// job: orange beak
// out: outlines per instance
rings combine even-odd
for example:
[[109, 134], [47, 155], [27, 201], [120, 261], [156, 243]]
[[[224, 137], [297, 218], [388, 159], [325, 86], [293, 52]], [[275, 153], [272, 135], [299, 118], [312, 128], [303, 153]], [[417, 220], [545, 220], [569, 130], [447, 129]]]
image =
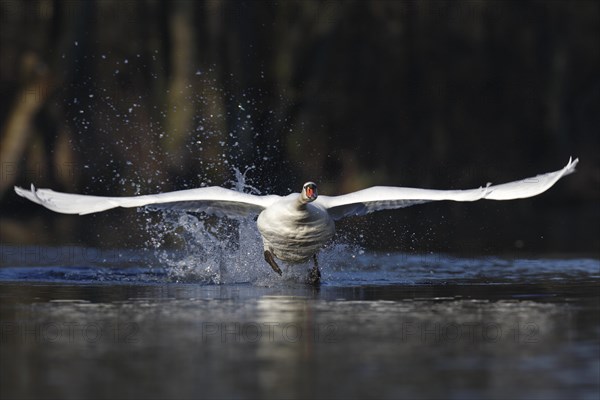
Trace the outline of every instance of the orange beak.
[[308, 198], [312, 198], [314, 194], [314, 192], [313, 188], [309, 186], [309, 187], [306, 188], [306, 194]]

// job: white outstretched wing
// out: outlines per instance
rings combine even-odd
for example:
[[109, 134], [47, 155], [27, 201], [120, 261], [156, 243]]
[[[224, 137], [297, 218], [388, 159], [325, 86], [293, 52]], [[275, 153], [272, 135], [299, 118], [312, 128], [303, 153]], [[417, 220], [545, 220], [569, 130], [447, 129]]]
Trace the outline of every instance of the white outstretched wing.
[[274, 195], [258, 196], [218, 187], [209, 187], [177, 191], [151, 195], [145, 195], [130, 197], [107, 197], [62, 193], [47, 189], [37, 189], [32, 185], [30, 191], [16, 186], [14, 191], [19, 195], [56, 212], [68, 214], [78, 214], [83, 215], [107, 210], [118, 207], [126, 208], [148, 206], [153, 208], [203, 212], [219, 216], [227, 216], [231, 217], [257, 214], [281, 197]]
[[401, 208], [432, 201], [448, 200], [457, 201], [473, 201], [482, 199], [499, 200], [507, 200], [531, 197], [542, 193], [551, 187], [562, 177], [574, 172], [579, 159], [570, 160], [563, 169], [529, 178], [499, 185], [482, 187], [468, 190], [438, 190], [397, 187], [373, 187], [340, 196], [319, 196], [316, 202], [324, 206], [334, 219], [350, 216], [364, 215], [372, 212], [381, 210]]

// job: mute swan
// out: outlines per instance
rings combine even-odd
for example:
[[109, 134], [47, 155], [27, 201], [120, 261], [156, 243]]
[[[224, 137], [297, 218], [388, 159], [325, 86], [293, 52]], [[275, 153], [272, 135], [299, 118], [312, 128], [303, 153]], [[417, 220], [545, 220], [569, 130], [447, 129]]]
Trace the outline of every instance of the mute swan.
[[219, 216], [237, 216], [258, 215], [257, 225], [263, 241], [265, 259], [276, 273], [283, 274], [275, 259], [293, 263], [304, 262], [313, 257], [314, 266], [309, 275], [308, 282], [315, 284], [321, 280], [316, 255], [319, 250], [335, 233], [334, 220], [349, 216], [358, 216], [381, 210], [402, 208], [431, 201], [450, 200], [454, 201], [507, 200], [531, 197], [542, 193], [554, 185], [560, 178], [574, 172], [579, 159], [569, 159], [568, 164], [560, 170], [513, 182], [467, 190], [438, 190], [397, 187], [373, 187], [338, 196], [318, 196], [316, 183], [305, 182], [301, 192], [285, 196], [271, 195], [258, 196], [219, 187], [209, 187], [133, 197], [106, 197], [61, 193], [46, 189], [36, 189], [32, 183], [30, 191], [15, 186], [16, 193], [55, 212], [80, 215], [103, 211], [118, 207], [135, 207], [150, 206], [154, 208], [208, 213]]

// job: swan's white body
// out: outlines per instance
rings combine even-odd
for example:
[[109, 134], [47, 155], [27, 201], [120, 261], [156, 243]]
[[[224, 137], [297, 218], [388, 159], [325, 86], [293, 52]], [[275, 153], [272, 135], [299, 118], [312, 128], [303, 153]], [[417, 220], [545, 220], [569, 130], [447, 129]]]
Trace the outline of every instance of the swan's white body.
[[[437, 190], [396, 187], [374, 187], [339, 196], [317, 196], [315, 184], [307, 183], [300, 194], [258, 196], [218, 187], [211, 187], [132, 197], [106, 197], [61, 193], [46, 189], [37, 189], [32, 185], [30, 190], [14, 187], [17, 194], [56, 212], [82, 215], [120, 207], [137, 207], [148, 206], [163, 209], [203, 212], [215, 215], [233, 217], [259, 214], [257, 223], [266, 251], [270, 251], [279, 259], [290, 262], [302, 262], [313, 256], [335, 234], [334, 220], [353, 215], [363, 215], [380, 210], [401, 208], [431, 201], [449, 200], [453, 201], [504, 200], [532, 197], [547, 190], [563, 177], [575, 171], [579, 159], [569, 160], [568, 164], [560, 170], [513, 182], [467, 190]], [[309, 184], [315, 188], [306, 189]], [[312, 192], [307, 198], [307, 190]]]
[[334, 222], [327, 211], [327, 209], [317, 202], [311, 203], [302, 203], [298, 194], [292, 194], [283, 198], [260, 213], [257, 220], [257, 226], [262, 236], [265, 250], [270, 250], [278, 259], [289, 262], [301, 262], [305, 261], [317, 253], [324, 244], [333, 237], [335, 230]]

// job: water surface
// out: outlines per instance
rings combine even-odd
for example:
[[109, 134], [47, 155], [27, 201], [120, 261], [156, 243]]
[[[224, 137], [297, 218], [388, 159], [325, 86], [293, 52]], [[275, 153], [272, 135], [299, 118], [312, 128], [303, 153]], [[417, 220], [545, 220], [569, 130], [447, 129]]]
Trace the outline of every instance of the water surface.
[[436, 254], [414, 255], [343, 251], [324, 253], [321, 258], [324, 282], [318, 289], [301, 283], [307, 266], [283, 269], [287, 279], [276, 276], [266, 264], [252, 259], [236, 264], [226, 260], [206, 269], [201, 262], [183, 271], [146, 252], [75, 248], [3, 247], [0, 273], [0, 395], [4, 398], [207, 398], [230, 397], [253, 398], [401, 398], [597, 398], [600, 388], [600, 260], [587, 258], [523, 259], [493, 257], [461, 258]]

